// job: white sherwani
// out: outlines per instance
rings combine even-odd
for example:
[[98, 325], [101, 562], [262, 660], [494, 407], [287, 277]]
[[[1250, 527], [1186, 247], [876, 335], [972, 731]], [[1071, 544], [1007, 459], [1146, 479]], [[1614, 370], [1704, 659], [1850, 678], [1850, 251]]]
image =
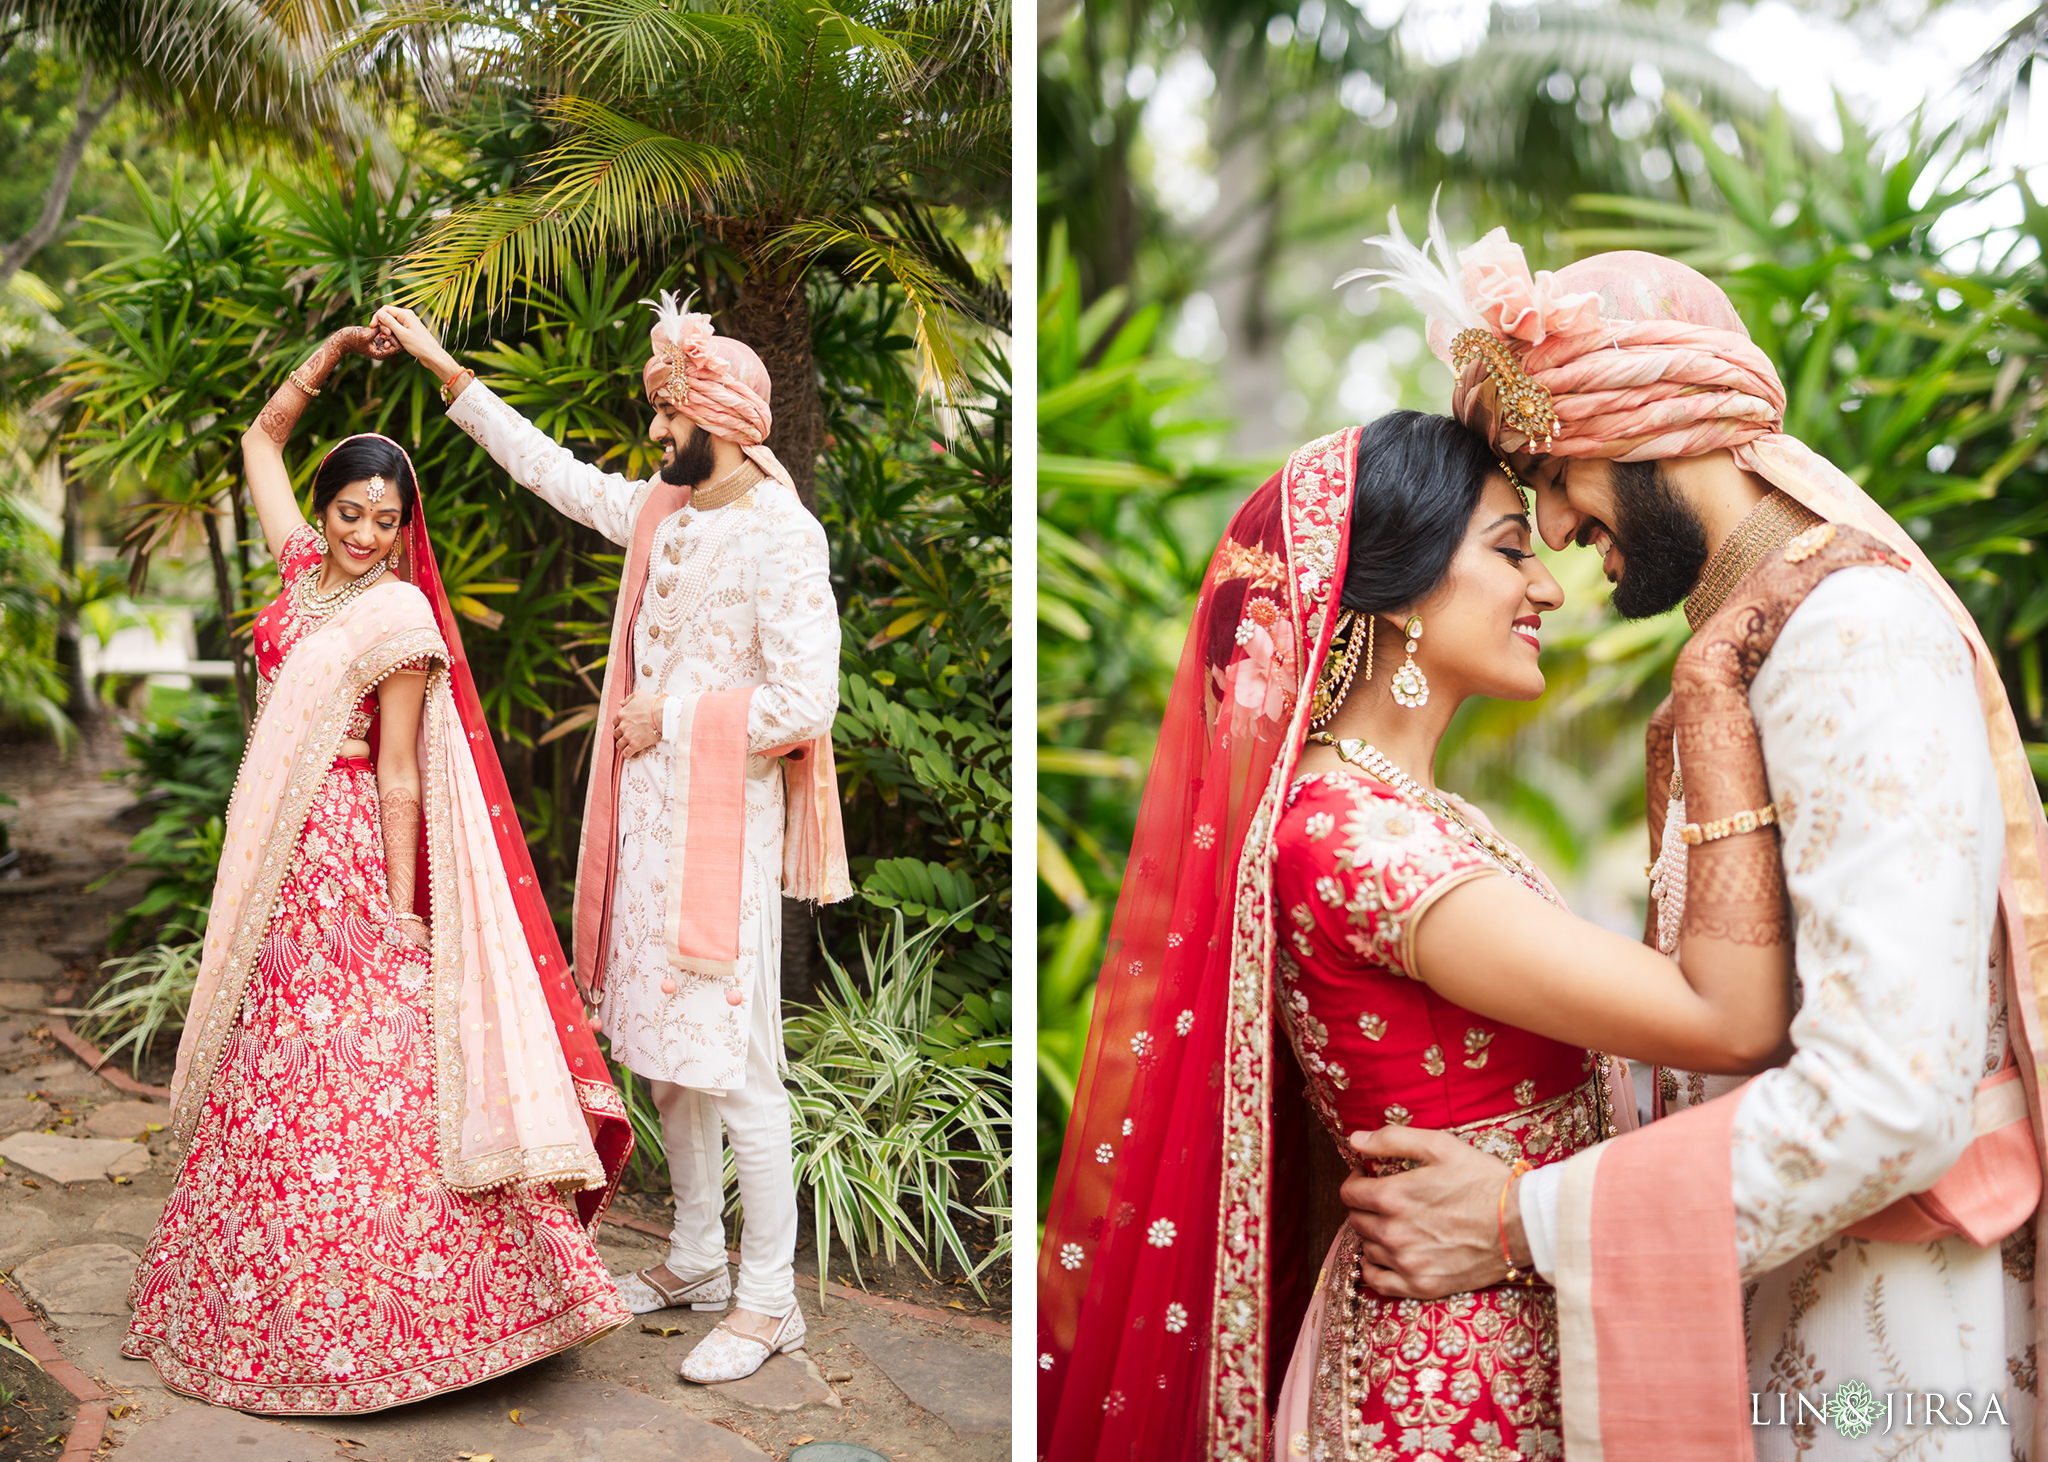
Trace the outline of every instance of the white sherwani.
[[[649, 1079], [674, 1188], [675, 1216], [667, 1265], [679, 1279], [724, 1272], [723, 1145], [731, 1146], [745, 1218], [735, 1301], [760, 1314], [781, 1315], [795, 1305], [793, 1258], [797, 1227], [789, 1104], [781, 1083], [780, 972], [784, 786], [780, 762], [761, 753], [828, 735], [837, 708], [840, 631], [823, 529], [787, 485], [765, 478], [731, 504], [711, 509], [684, 507], [656, 527], [645, 593], [632, 630], [639, 689], [670, 697], [756, 686], [748, 712], [741, 917], [736, 977], [746, 999], [733, 1007], [722, 982], [676, 969], [663, 946], [663, 897], [669, 866], [673, 748], [679, 706], [667, 703], [661, 742], [622, 763], [613, 899], [601, 1014], [613, 1053], [627, 1068]], [[517, 480], [567, 516], [630, 548], [637, 511], [653, 486], [581, 463], [474, 379], [450, 408], [450, 416]]]
[[[1974, 1087], [2005, 1055], [2002, 948], [1994, 948], [2004, 823], [1968, 646], [1930, 590], [1891, 568], [1853, 567], [1827, 576], [1792, 614], [1749, 692], [1773, 797], [1784, 813], [1781, 852], [1795, 919], [1799, 1007], [1788, 1065], [1761, 1075], [1742, 1099], [1732, 1127], [1732, 1177], [1738, 1255], [1745, 1286], [1751, 1391], [1758, 1392], [1757, 1462], [1830, 1462], [1898, 1456], [1999, 1461], [2027, 1454], [2034, 1384], [2030, 1225], [1999, 1248], [1979, 1250], [1961, 1238], [1910, 1246], [1843, 1237], [1840, 1231], [1904, 1195], [1931, 1187], [1970, 1143]], [[1878, 1395], [1878, 1430], [1851, 1442], [1828, 1426], [1778, 1426], [1775, 1392], [1820, 1396], [1855, 1378]], [[1996, 1391], [2009, 1425], [1903, 1425], [1903, 1402], [1883, 1436], [1886, 1395], [1971, 1392], [1974, 1412]], [[1523, 1215], [1543, 1268], [1554, 1253], [1556, 1169], [1538, 1169], [1522, 1184]], [[1666, 1112], [1714, 1098], [1742, 1080], [1667, 1072]], [[1683, 803], [1673, 800], [1670, 825], [1684, 823]]]
[[[756, 1012], [765, 1012], [779, 1053], [780, 888], [784, 827], [784, 793], [780, 762], [759, 753], [828, 734], [837, 707], [840, 630], [823, 530], [788, 486], [766, 478], [734, 504], [704, 512], [687, 506], [658, 525], [647, 586], [633, 630], [639, 689], [665, 697], [758, 686], [749, 706], [745, 836], [738, 977], [749, 998], [740, 1008], [727, 1003], [722, 983], [674, 969], [661, 948], [664, 891], [669, 859], [673, 702], [661, 742], [621, 766], [617, 864], [601, 1016], [615, 1055], [635, 1073], [696, 1088], [731, 1090], [744, 1084]], [[480, 384], [471, 383], [449, 412], [518, 481], [566, 515], [623, 546], [630, 544], [636, 513], [650, 486], [582, 463]], [[660, 988], [671, 977], [679, 988], [671, 995]]]

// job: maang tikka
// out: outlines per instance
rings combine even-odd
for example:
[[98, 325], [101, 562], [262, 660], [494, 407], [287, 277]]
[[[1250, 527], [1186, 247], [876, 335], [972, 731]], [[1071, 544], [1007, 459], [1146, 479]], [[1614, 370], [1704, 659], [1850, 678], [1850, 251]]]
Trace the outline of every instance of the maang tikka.
[[1430, 692], [1426, 679], [1414, 660], [1414, 654], [1423, 632], [1423, 621], [1419, 615], [1411, 615], [1405, 626], [1407, 660], [1394, 672], [1390, 688], [1394, 700], [1407, 709], [1417, 709], [1426, 704]]

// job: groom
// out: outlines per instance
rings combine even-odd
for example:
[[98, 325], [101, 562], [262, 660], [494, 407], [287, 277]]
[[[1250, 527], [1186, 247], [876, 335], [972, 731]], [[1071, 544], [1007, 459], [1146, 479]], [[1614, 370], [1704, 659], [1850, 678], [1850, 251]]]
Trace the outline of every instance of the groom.
[[[1773, 815], [1730, 827], [1686, 823], [1683, 785], [1727, 772], [1710, 746], [1677, 765], [1666, 718], [1651, 727], [1652, 935], [1673, 950], [1689, 846], [1719, 836], [1778, 837], [1802, 999], [1788, 1064], [1743, 1083], [1660, 1071], [1657, 1122], [1525, 1177], [1443, 1133], [1391, 1127], [1352, 1139], [1361, 1154], [1422, 1165], [1343, 1188], [1376, 1290], [1428, 1298], [1501, 1282], [1507, 1256], [1557, 1287], [1566, 1454], [1614, 1461], [1873, 1456], [1855, 1426], [1816, 1421], [1816, 1408], [1854, 1381], [1870, 1387], [1877, 1425], [1921, 1456], [2048, 1459], [2037, 1402], [2037, 1278], [2041, 1043], [2034, 985], [2048, 956], [2041, 808], [1993, 657], [1914, 543], [1841, 473], [1779, 430], [1785, 393], [1723, 292], [1693, 270], [1647, 253], [1603, 254], [1534, 280], [1500, 231], [1461, 256], [1460, 290], [1479, 316], [1438, 323], [1435, 342], [1459, 372], [1452, 408], [1529, 476], [1545, 542], [1597, 548], [1624, 616], [1656, 615], [1682, 603], [1699, 637], [1680, 660], [1684, 675], [1719, 665], [1760, 735]], [[1775, 893], [1757, 902], [1762, 923], [1786, 917]]]
[[[663, 295], [641, 379], [664, 460], [656, 478], [642, 483], [580, 462], [458, 365], [411, 311], [387, 306], [375, 320], [440, 377], [451, 417], [524, 487], [627, 550], [601, 699], [576, 883], [575, 964], [618, 1061], [648, 1080], [674, 1185], [675, 1217], [667, 1261], [618, 1280], [622, 1296], [637, 1313], [685, 1304], [703, 1311], [738, 1306], [681, 1364], [684, 1378], [705, 1383], [740, 1379], [805, 1337], [792, 1266], [797, 1228], [789, 1101], [780, 1079], [781, 895], [829, 903], [849, 896], [830, 734], [837, 703], [840, 631], [823, 528], [799, 501], [786, 470], [768, 448], [771, 382], [756, 353]], [[745, 1218], [736, 1295], [726, 1268], [720, 1128], [733, 1152]]]

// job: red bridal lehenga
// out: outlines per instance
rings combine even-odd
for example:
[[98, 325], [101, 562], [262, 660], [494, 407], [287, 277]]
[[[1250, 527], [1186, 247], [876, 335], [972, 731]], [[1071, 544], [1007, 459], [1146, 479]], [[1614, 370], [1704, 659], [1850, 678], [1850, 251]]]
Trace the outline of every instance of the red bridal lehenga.
[[[631, 1318], [584, 1229], [607, 1201], [631, 1141], [617, 1125], [624, 1112], [587, 1031], [532, 883], [531, 865], [505, 841], [462, 836], [464, 795], [438, 796], [424, 784], [462, 740], [470, 749], [493, 829], [518, 830], [466, 676], [447, 686], [451, 627], [421, 524], [409, 544], [435, 613], [413, 600], [417, 623], [376, 612], [406, 588], [372, 589], [350, 610], [368, 650], [356, 681], [335, 677], [330, 726], [274, 693], [330, 669], [355, 646], [315, 645], [295, 594], [320, 570], [321, 538], [310, 526], [294, 533], [280, 558], [286, 590], [255, 622], [256, 653], [266, 695], [230, 820], [243, 812], [245, 790], [267, 814], [301, 776], [310, 801], [281, 855], [267, 919], [254, 915], [238, 1000], [232, 959], [196, 1040], [172, 1136], [184, 1118], [190, 1150], [130, 1293], [135, 1314], [123, 1353], [150, 1360], [173, 1390], [248, 1412], [340, 1414], [372, 1410], [468, 1386], [606, 1332]], [[496, 939], [529, 951], [517, 995], [529, 1022], [487, 1099], [449, 1107], [450, 1060], [463, 1061], [448, 1014], [487, 1001], [481, 972], [455, 1006], [440, 1003], [463, 983], [469, 946], [459, 930], [438, 930], [431, 954], [401, 937], [390, 906], [374, 764], [361, 758], [301, 757], [288, 777], [259, 759], [275, 736], [362, 740], [375, 735], [375, 682], [395, 669], [435, 666], [421, 771], [428, 812], [420, 907], [463, 925], [482, 858], [502, 887]], [[491, 1146], [490, 1121], [527, 1145], [458, 1165], [461, 1187], [449, 1179], [451, 1141], [466, 1154]], [[229, 906], [231, 845], [208, 937], [219, 944], [239, 926]], [[250, 846], [246, 863], [261, 870], [274, 849]], [[601, 1119], [594, 1153], [579, 1113]], [[526, 1137], [545, 1109], [547, 1133]]]
[[1317, 1220], [1310, 1176], [1344, 1132], [1397, 1122], [1448, 1129], [1501, 1158], [1555, 1162], [1601, 1137], [1611, 1068], [1588, 1054], [1469, 1015], [1405, 976], [1408, 933], [1429, 901], [1467, 876], [1505, 871], [1542, 890], [1540, 875], [1493, 861], [1474, 834], [1363, 774], [1295, 778], [1311, 688], [1328, 651], [1347, 554], [1359, 429], [1306, 444], [1235, 514], [1205, 577], [1144, 795], [1040, 1254], [1039, 1456], [1064, 1462], [1156, 1462], [1310, 1456], [1325, 1462], [1503, 1462], [1558, 1455], [1557, 1339], [1549, 1291], [1506, 1286], [1436, 1302], [1385, 1300], [1359, 1284], [1354, 1255]]

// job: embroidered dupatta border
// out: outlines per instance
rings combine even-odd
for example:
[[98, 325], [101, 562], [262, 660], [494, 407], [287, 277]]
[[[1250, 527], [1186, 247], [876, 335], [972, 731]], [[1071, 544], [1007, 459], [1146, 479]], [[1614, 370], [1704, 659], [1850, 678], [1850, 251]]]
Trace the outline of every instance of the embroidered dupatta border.
[[[1274, 953], [1271, 882], [1275, 831], [1305, 736], [1310, 696], [1298, 693], [1287, 716], [1287, 729], [1247, 832], [1237, 871], [1222, 1081], [1222, 1141], [1208, 1387], [1208, 1456], [1257, 1460], [1267, 1454], [1266, 1360], [1267, 1351], [1270, 1111]], [[1339, 560], [1347, 545], [1358, 428], [1309, 442], [1289, 459], [1281, 498], [1283, 527], [1294, 567], [1287, 587], [1293, 615], [1315, 653], [1304, 658], [1298, 685], [1310, 689], [1328, 651]]]
[[[588, 1141], [527, 1147], [515, 1138], [507, 1149], [473, 1159], [463, 1159], [460, 1134], [468, 1073], [460, 1036], [461, 990], [468, 974], [462, 947], [463, 917], [454, 850], [453, 823], [454, 744], [449, 729], [457, 720], [446, 665], [434, 669], [427, 687], [423, 733], [426, 749], [423, 783], [433, 918], [434, 997], [430, 1005], [429, 1022], [436, 1064], [434, 1100], [441, 1173], [450, 1190], [473, 1194], [524, 1181], [547, 1181], [586, 1189], [606, 1187], [607, 1179], [601, 1161]], [[579, 1094], [570, 1076], [572, 1102], [580, 1110]]]
[[[213, 996], [201, 1016], [192, 1060], [167, 1130], [172, 1150], [182, 1158], [188, 1148], [225, 1049], [227, 1035], [238, 1015], [284, 880], [314, 799], [345, 739], [349, 715], [361, 699], [398, 668], [427, 659], [440, 660], [438, 674], [446, 676], [446, 646], [432, 625], [403, 631], [367, 650], [350, 663], [309, 721], [253, 882], [252, 895], [244, 901]], [[256, 789], [239, 776], [228, 813], [230, 825]], [[294, 647], [294, 655], [316, 637], [311, 634]]]

